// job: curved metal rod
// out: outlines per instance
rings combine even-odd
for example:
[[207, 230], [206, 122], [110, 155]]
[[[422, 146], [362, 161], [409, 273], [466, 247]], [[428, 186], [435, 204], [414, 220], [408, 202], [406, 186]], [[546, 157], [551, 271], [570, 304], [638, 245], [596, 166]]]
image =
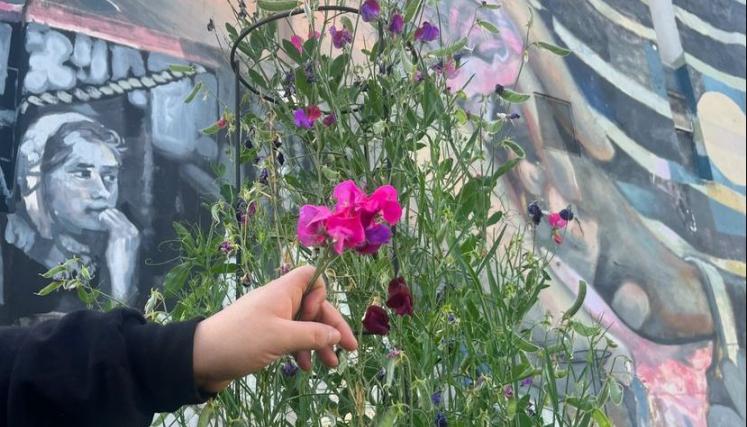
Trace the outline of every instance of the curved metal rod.
[[[257, 22], [241, 32], [233, 44], [231, 50], [230, 59], [232, 68], [238, 80], [247, 88], [252, 92], [267, 101], [275, 104], [279, 103], [276, 99], [268, 95], [263, 94], [255, 88], [240, 75], [240, 65], [236, 56], [239, 45], [251, 32], [269, 23], [286, 18], [305, 13], [305, 9], [300, 7], [286, 12], [279, 13], [271, 15]], [[332, 6], [327, 5], [320, 6], [314, 11], [333, 11], [360, 14], [359, 9], [345, 6]]]

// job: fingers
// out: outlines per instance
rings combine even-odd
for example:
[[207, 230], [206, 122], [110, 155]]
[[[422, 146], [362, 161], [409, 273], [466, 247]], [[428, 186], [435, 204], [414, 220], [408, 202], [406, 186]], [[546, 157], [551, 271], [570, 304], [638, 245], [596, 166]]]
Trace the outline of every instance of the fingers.
[[282, 353], [291, 353], [312, 350], [321, 350], [329, 348], [339, 343], [341, 339], [341, 333], [336, 329], [332, 327], [321, 323], [313, 322], [302, 322], [286, 320], [281, 320], [282, 324], [280, 330], [284, 331], [284, 336], [279, 338]]
[[323, 323], [331, 326], [341, 333], [341, 338], [339, 344], [341, 346], [346, 350], [353, 351], [357, 349], [358, 345], [357, 341], [351, 328], [341, 314], [330, 302], [325, 300], [322, 305], [320, 315], [318, 319]]
[[[313, 266], [304, 266], [295, 269], [283, 276], [275, 280], [271, 286], [280, 286], [290, 295], [292, 303], [292, 312], [295, 313], [301, 305], [301, 302], [309, 284], [314, 275], [316, 270]], [[306, 317], [311, 318], [315, 317], [312, 312], [306, 313], [306, 310], [318, 305], [320, 301], [326, 299], [326, 291], [324, 282], [322, 278], [318, 277], [312, 286], [310, 292], [307, 296], [308, 302], [304, 303]]]

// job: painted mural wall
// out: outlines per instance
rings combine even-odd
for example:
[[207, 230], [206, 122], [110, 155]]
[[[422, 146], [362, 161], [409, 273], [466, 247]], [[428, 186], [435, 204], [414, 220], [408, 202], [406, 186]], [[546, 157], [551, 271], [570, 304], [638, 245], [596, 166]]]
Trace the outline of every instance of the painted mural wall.
[[[570, 204], [577, 209], [582, 225], [573, 228], [561, 247], [548, 240], [540, 243], [558, 253], [551, 266], [556, 285], [543, 295], [544, 308], [557, 314], [570, 305], [581, 278], [593, 286], [585, 306], [588, 317], [601, 320], [619, 346], [618, 352], [632, 361], [623, 407], [610, 409], [617, 426], [744, 426], [745, 418], [745, 3], [737, 0], [710, 2], [679, 0], [670, 5], [674, 38], [684, 49], [672, 64], [663, 63], [658, 32], [654, 26], [655, 11], [669, 2], [630, 0], [533, 0], [529, 2], [504, 2], [498, 11], [482, 10], [476, 17], [495, 23], [501, 31], [500, 37], [473, 31], [468, 51], [461, 58], [462, 70], [451, 86], [459, 87], [472, 77], [468, 90], [474, 104], [499, 84], [534, 94], [532, 101], [514, 110], [524, 118], [513, 123], [512, 131], [529, 154], [505, 183], [504, 209], [522, 212], [529, 202], [540, 199], [555, 212]], [[464, 1], [444, 0], [439, 5], [451, 42], [463, 37], [475, 20], [474, 8], [464, 7]], [[521, 66], [527, 34], [530, 41], [547, 41], [574, 50], [566, 59], [535, 50]], [[506, 113], [499, 104], [488, 114]], [[527, 33], [526, 22], [535, 21]]]
[[[554, 211], [573, 204], [581, 220], [559, 248], [550, 239], [539, 243], [558, 252], [551, 267], [556, 285], [543, 295], [544, 308], [557, 314], [571, 304], [580, 278], [592, 285], [585, 307], [588, 318], [600, 318], [631, 364], [623, 407], [609, 409], [618, 426], [741, 426], [745, 424], [745, 4], [743, 0], [675, 0], [671, 5], [673, 34], [683, 49], [674, 62], [663, 61], [662, 31], [654, 19], [665, 0], [534, 0], [503, 2], [500, 10], [482, 10], [478, 16], [500, 28], [500, 37], [474, 30], [452, 87], [459, 87], [470, 78], [468, 108], [500, 84], [536, 95], [518, 110], [522, 117], [510, 129], [529, 155], [504, 182], [504, 209], [522, 212], [529, 201], [540, 199]], [[223, 137], [206, 138], [198, 131], [219, 118], [223, 107], [213, 98], [182, 102], [197, 80], [223, 100], [231, 99], [232, 79], [220, 53], [221, 37], [205, 28], [210, 18], [218, 28], [233, 15], [223, 0], [192, 0], [177, 7], [145, 0], [0, 0], [0, 203], [14, 212], [0, 217], [3, 281], [0, 291], [0, 319], [5, 322], [45, 312], [75, 308], [74, 299], [37, 299], [32, 292], [44, 284], [36, 274], [75, 253], [94, 266], [103, 288], [136, 305], [169, 269], [171, 222], [178, 219], [199, 222], [204, 215], [199, 204], [217, 193], [212, 166], [228, 162]], [[466, 35], [475, 18], [476, 0], [440, 0], [439, 7], [450, 41]], [[534, 51], [522, 67], [526, 36], [573, 49], [566, 59]], [[173, 63], [200, 64], [192, 76], [169, 71]], [[530, 5], [535, 24], [527, 32]], [[507, 112], [497, 103], [489, 115]]]
[[[222, 134], [208, 138], [199, 131], [215, 122], [224, 110], [218, 99], [231, 99], [233, 80], [220, 49], [221, 39], [207, 29], [209, 21], [218, 26], [234, 15], [224, 0], [198, 0], [165, 5], [143, 0], [89, 0], [19, 1], [0, 1], [0, 208], [11, 213], [0, 216], [0, 245], [3, 273], [0, 277], [0, 321], [31, 321], [47, 312], [67, 312], [80, 306], [74, 295], [56, 294], [45, 298], [34, 295], [45, 283], [38, 275], [75, 254], [94, 272], [97, 285], [112, 296], [133, 306], [142, 306], [151, 286], [157, 286], [173, 261], [174, 250], [163, 243], [174, 238], [171, 223], [180, 220], [198, 223], [206, 216], [201, 204], [218, 195], [214, 167], [228, 161]], [[211, 96], [199, 98], [188, 104], [183, 102], [198, 81]], [[171, 71], [172, 64], [195, 64], [193, 72]]]

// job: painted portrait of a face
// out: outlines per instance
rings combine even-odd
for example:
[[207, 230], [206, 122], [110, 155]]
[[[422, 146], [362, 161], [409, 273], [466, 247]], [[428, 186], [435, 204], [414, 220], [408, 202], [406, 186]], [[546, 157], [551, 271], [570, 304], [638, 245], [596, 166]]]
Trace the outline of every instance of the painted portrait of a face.
[[47, 200], [49, 212], [53, 217], [53, 221], [68, 232], [78, 234], [82, 231], [103, 231], [105, 227], [99, 217], [106, 209], [115, 208], [118, 197], [118, 177], [120, 165], [120, 155], [118, 149], [120, 139], [115, 133], [94, 122], [82, 122], [67, 123], [48, 141], [42, 162], [44, 198]]

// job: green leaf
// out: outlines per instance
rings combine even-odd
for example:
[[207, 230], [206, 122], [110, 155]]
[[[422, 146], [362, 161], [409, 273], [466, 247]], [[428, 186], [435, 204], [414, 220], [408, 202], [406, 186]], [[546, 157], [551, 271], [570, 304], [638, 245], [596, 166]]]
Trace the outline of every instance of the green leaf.
[[587, 400], [576, 397], [568, 397], [564, 400], [567, 404], [586, 411], [592, 410], [593, 406], [591, 402]]
[[568, 49], [564, 48], [545, 42], [538, 42], [535, 44], [539, 47], [549, 51], [559, 56], [563, 57], [567, 56], [573, 52]]
[[[571, 321], [571, 325], [574, 331], [581, 335], [585, 337], [591, 337], [597, 335], [600, 331], [599, 327], [591, 326], [587, 326], [579, 322]], [[592, 349], [588, 351], [593, 351]]]
[[502, 145], [503, 145], [511, 150], [518, 158], [523, 159], [527, 156], [523, 148], [515, 142], [509, 139], [505, 139], [502, 141]]
[[301, 54], [291, 42], [287, 39], [283, 39], [281, 43], [285, 52], [295, 63], [300, 64], [303, 60]]
[[453, 44], [448, 46], [443, 47], [429, 52], [429, 56], [440, 57], [445, 57], [452, 56], [462, 50], [468, 43], [468, 39], [466, 37], [459, 40]]
[[64, 272], [67, 271], [67, 265], [63, 264], [59, 264], [52, 268], [46, 272], [41, 274], [41, 276], [48, 279], [52, 279], [59, 274]]
[[410, 22], [420, 9], [423, 0], [410, 0], [407, 5], [405, 9], [404, 20], [406, 22]]
[[205, 135], [214, 135], [218, 133], [221, 129], [218, 125], [217, 123], [214, 124], [201, 130], [201, 132]]
[[505, 89], [500, 93], [500, 97], [507, 101], [511, 103], [522, 103], [527, 101], [530, 97], [530, 95], [516, 92], [509, 89]]
[[296, 88], [299, 93], [307, 97], [307, 98], [311, 98], [312, 93], [311, 92], [311, 86], [307, 79], [303, 68], [300, 67], [295, 70], [295, 78]]
[[62, 286], [63, 282], [54, 282], [46, 286], [37, 292], [36, 291], [36, 295], [43, 296], [49, 295], [50, 294], [58, 289]]
[[188, 278], [191, 271], [191, 265], [187, 263], [179, 264], [172, 268], [166, 275], [163, 282], [164, 294], [168, 297], [176, 296], [179, 291], [183, 288]]
[[491, 215], [488, 219], [486, 223], [486, 226], [491, 226], [496, 224], [503, 218], [504, 214], [502, 211], [498, 211]]
[[196, 72], [195, 68], [191, 65], [173, 64], [169, 66], [169, 68], [171, 72], [181, 73], [192, 74]]
[[514, 334], [516, 338], [515, 345], [520, 349], [526, 352], [533, 353], [539, 351], [540, 347], [536, 345], [525, 339], [517, 334]]
[[396, 407], [390, 407], [387, 411], [382, 417], [377, 424], [377, 427], [392, 427], [396, 425], [397, 418], [398, 412]]
[[587, 288], [587, 283], [583, 280], [579, 282], [579, 288], [578, 292], [577, 297], [573, 304], [566, 312], [563, 316], [562, 320], [567, 320], [573, 317], [580, 309], [583, 305], [585, 299]]
[[484, 29], [492, 33], [496, 34], [500, 33], [500, 31], [496, 26], [491, 23], [487, 21], [481, 20], [477, 20], [477, 24], [483, 28]]
[[610, 399], [613, 404], [618, 405], [622, 404], [623, 398], [623, 388], [616, 379], [610, 377], [609, 382], [609, 387]]
[[343, 16], [341, 19], [341, 23], [343, 28], [344, 28], [351, 33], [355, 32], [354, 31], [354, 26], [352, 22], [347, 16]]
[[295, 8], [299, 6], [299, 2], [296, 0], [258, 0], [257, 3], [258, 7], [267, 11], [274, 12], [281, 12], [290, 10]]
[[612, 427], [612, 424], [607, 416], [598, 408], [592, 412], [592, 417], [597, 424], [598, 427]]
[[192, 102], [202, 89], [203, 88], [203, 84], [202, 82], [198, 82], [194, 87], [188, 96], [185, 98], [184, 103], [188, 104]]
[[208, 427], [211, 420], [212, 420], [215, 409], [212, 403], [208, 403], [208, 404], [204, 406], [200, 413], [197, 424], [197, 427]]

